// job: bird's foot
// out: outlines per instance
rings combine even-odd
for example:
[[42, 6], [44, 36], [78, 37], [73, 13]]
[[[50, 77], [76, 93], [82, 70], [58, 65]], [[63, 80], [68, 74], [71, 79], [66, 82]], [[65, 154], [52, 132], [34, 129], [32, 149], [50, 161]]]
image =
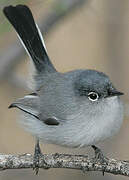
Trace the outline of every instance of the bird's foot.
[[[34, 156], [33, 163], [33, 171], [34, 169], [36, 176], [38, 174], [39, 170], [39, 161], [40, 157], [44, 156], [43, 155], [40, 148], [39, 141], [38, 139], [35, 146]], [[44, 169], [49, 169], [46, 167], [44, 167]]]
[[94, 148], [95, 154], [94, 161], [93, 165], [96, 166], [94, 165], [98, 162], [102, 164], [102, 169], [103, 167], [102, 172], [102, 173], [104, 177], [104, 173], [105, 171], [106, 165], [108, 165], [108, 163], [107, 159], [103, 154], [101, 150], [102, 149], [100, 149], [97, 147], [93, 145], [92, 146], [93, 150]]

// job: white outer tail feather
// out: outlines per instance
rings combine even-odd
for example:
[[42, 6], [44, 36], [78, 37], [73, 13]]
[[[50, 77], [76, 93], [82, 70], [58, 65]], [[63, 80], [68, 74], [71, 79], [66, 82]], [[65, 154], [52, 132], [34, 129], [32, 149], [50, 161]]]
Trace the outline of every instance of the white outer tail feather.
[[43, 36], [37, 24], [36, 25], [37, 29], [42, 42], [44, 49], [45, 47], [46, 53], [47, 51], [44, 39], [43, 40]]
[[[37, 24], [36, 25], [37, 29], [41, 40], [42, 44], [46, 51], [47, 52], [46, 46], [41, 32]], [[20, 37], [16, 31], [16, 33], [20, 41], [27, 53], [31, 60], [32, 60], [32, 58], [25, 45]]]
[[[29, 61], [29, 65], [30, 63], [29, 68], [29, 77], [27, 78], [28, 80], [26, 81], [28, 81], [27, 85], [28, 83], [28, 88], [32, 90], [35, 90], [36, 87], [35, 84], [33, 77], [33, 76], [36, 72], [35, 71], [35, 66], [34, 66], [32, 58], [29, 52], [26, 47], [21, 38], [18, 34], [16, 31], [16, 33], [20, 41], [23, 46], [29, 57], [32, 61]], [[43, 38], [42, 34], [37, 24], [36, 25], [37, 29], [41, 40], [44, 48], [45, 48], [46, 52], [47, 52], [47, 51], [44, 39]]]

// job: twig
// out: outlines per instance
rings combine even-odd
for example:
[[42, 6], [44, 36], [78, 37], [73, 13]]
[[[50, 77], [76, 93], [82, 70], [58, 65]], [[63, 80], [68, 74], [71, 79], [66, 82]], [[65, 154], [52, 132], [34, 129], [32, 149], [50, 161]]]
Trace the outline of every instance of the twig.
[[[103, 172], [103, 169], [105, 169], [105, 172], [110, 173], [116, 175], [120, 175], [129, 176], [129, 161], [119, 160], [108, 158], [107, 157], [106, 164], [101, 164], [98, 160], [94, 165], [94, 158], [89, 158], [88, 156], [84, 155], [75, 155], [63, 154], [59, 154], [55, 153], [57, 154], [50, 154], [48, 155], [46, 154], [40, 157], [39, 164], [39, 168], [64, 168], [81, 170], [86, 173], [88, 171], [99, 171]], [[8, 155], [0, 154], [0, 170], [13, 169], [33, 168], [33, 155], [29, 154], [15, 155]]]

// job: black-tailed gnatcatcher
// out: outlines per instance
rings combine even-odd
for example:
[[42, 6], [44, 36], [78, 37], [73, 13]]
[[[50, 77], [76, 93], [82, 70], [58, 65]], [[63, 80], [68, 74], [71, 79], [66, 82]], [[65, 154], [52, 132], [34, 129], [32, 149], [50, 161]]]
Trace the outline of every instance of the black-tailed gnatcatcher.
[[37, 139], [35, 158], [37, 155], [37, 148], [40, 154], [40, 150], [38, 140], [43, 142], [75, 148], [76, 147], [85, 147], [91, 145], [95, 151], [97, 147], [93, 145], [115, 134], [120, 128], [123, 118], [123, 105], [119, 97], [122, 93], [116, 90], [108, 76], [101, 72], [94, 70], [76, 70], [64, 73], [57, 72], [55, 68], [48, 57], [45, 45], [40, 31], [38, 27], [35, 23], [30, 9], [24, 5], [17, 5], [16, 7], [10, 6], [4, 8], [4, 13], [10, 22], [14, 27], [21, 41], [32, 60], [36, 71], [34, 78], [36, 86], [33, 93], [17, 100], [9, 106], [11, 107], [16, 107], [24, 111], [25, 116], [22, 122], [26, 130], [32, 133]]

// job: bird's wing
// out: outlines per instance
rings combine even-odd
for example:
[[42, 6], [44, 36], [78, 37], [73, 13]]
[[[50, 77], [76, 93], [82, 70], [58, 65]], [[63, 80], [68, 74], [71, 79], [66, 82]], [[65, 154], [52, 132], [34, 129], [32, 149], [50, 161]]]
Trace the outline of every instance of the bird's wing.
[[51, 126], [49, 125], [54, 126], [60, 125], [59, 124], [59, 120], [55, 117], [54, 116], [42, 118], [42, 116], [40, 116], [39, 101], [39, 96], [35, 93], [31, 93], [33, 94], [30, 94], [21, 98], [18, 99], [9, 106], [9, 108], [17, 108], [23, 111], [28, 114], [32, 115], [33, 116], [44, 123], [45, 124]]
[[48, 118], [42, 121], [47, 125], [52, 126], [58, 126], [59, 124], [59, 120], [58, 119], [54, 117], [49, 117], [51, 118]]
[[9, 106], [9, 108], [18, 108], [23, 111], [37, 118], [38, 119], [39, 119], [38, 114], [39, 116], [39, 96], [38, 98], [37, 94], [33, 93], [33, 94], [28, 95], [18, 99]]

